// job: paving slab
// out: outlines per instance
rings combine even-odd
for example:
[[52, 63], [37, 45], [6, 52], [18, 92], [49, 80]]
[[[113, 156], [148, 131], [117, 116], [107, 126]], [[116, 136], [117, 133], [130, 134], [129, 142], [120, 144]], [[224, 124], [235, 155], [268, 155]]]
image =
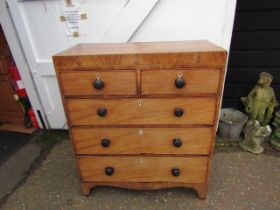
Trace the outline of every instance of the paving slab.
[[198, 200], [195, 191], [180, 188], [151, 191], [138, 191], [107, 187], [101, 187], [94, 189], [89, 197], [82, 196], [80, 185], [70, 141], [65, 140], [54, 148], [46, 159], [41, 165], [26, 181], [26, 182], [13, 193], [2, 207], [4, 210], [17, 210], [29, 209], [27, 210], [48, 209], [52, 210], [61, 209], [65, 209], [69, 210], [80, 209], [84, 210], [91, 209], [101, 210], [105, 209], [114, 210], [121, 209], [138, 210], [148, 209], [165, 210], [181, 209], [229, 210], [245, 210], [249, 209], [258, 210], [280, 210], [280, 160], [279, 156], [269, 155], [255, 155], [240, 151], [228, 152], [216, 152], [213, 162], [213, 166], [209, 186], [209, 197], [205, 200]]

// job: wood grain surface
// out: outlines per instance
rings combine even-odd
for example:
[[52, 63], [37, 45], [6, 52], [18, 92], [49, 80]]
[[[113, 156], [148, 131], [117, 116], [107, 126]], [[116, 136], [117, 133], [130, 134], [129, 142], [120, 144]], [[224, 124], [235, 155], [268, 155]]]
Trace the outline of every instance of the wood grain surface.
[[199, 199], [205, 199], [207, 196], [208, 188], [206, 184], [204, 183], [196, 183], [176, 182], [168, 182], [170, 181], [164, 182], [113, 182], [102, 182], [104, 181], [96, 182], [84, 182], [86, 181], [82, 182], [82, 189], [83, 193], [85, 196], [89, 196], [90, 194], [91, 189], [99, 186], [103, 186], [117, 187], [136, 190], [156, 190], [166, 188], [179, 188], [177, 187], [191, 188], [196, 191], [197, 194]]
[[[208, 159], [207, 157], [123, 157], [107, 157], [109, 156], [102, 157], [82, 156], [78, 156], [77, 159], [79, 163], [81, 171], [81, 177], [83, 181], [114, 181], [151, 182], [166, 181], [175, 182], [198, 183], [203, 183], [205, 180], [205, 176], [207, 167]], [[112, 176], [108, 176], [104, 173], [106, 167], [114, 167], [114, 173]], [[180, 168], [180, 175], [176, 177], [173, 176], [171, 172], [172, 168]]]
[[14, 96], [13, 87], [10, 81], [10, 79], [8, 75], [0, 75], [0, 89], [1, 87], [0, 96], [0, 101], [1, 99], [0, 106], [0, 122], [7, 123], [5, 122], [15, 124], [24, 125], [24, 111], [19, 102], [15, 100]]
[[182, 53], [205, 52], [227, 52], [222, 48], [215, 45], [206, 40], [197, 40], [193, 41], [176, 41], [154, 42], [148, 42], [128, 43], [124, 44], [120, 43], [108, 43], [86, 44], [79, 44], [60, 53], [54, 56], [73, 56], [94, 55], [101, 55], [136, 54], [145, 54], [150, 53], [148, 54], [163, 53]]
[[[186, 68], [185, 70], [168, 70], [170, 69], [162, 70], [154, 70], [142, 71], [141, 78], [142, 82], [141, 83], [141, 93], [145, 95], [152, 94], [188, 94], [192, 95], [199, 94], [214, 94], [218, 92], [219, 83], [220, 77], [220, 73], [219, 69], [190, 69]], [[177, 75], [181, 75], [185, 82], [186, 83], [184, 87], [179, 89], [175, 85], [175, 81], [179, 76]]]
[[[158, 189], [172, 187], [190, 187], [196, 190], [200, 199], [206, 198], [217, 123], [224, 81], [224, 77], [227, 54], [225, 50], [206, 41], [188, 41], [186, 42], [131, 43], [125, 44], [83, 44], [75, 46], [53, 57], [67, 118], [76, 155], [77, 164], [82, 182], [82, 188], [84, 195], [89, 195], [91, 188], [98, 186], [112, 186], [133, 189]], [[101, 90], [95, 90], [92, 86], [98, 72], [106, 86]], [[187, 84], [181, 89], [175, 88], [175, 81], [179, 72]], [[114, 173], [111, 177], [105, 174], [105, 167], [114, 167]], [[185, 111], [182, 116], [176, 117], [173, 112], [177, 108], [181, 108]], [[108, 111], [104, 117], [100, 117], [97, 112], [98, 108], [104, 108]], [[174, 147], [173, 138], [180, 138], [182, 143], [181, 147]], [[180, 169], [180, 176], [172, 176], [171, 170], [176, 167]], [[102, 139], [109, 139], [110, 143], [108, 147], [101, 146]]]
[[[68, 108], [70, 120], [72, 125], [121, 125], [144, 124], [152, 125], [163, 124], [206, 124], [210, 125], [215, 123], [215, 112], [216, 98], [200, 98], [191, 97], [187, 98], [169, 98], [153, 99], [149, 98], [141, 99], [133, 98], [125, 99], [121, 98], [117, 99], [73, 99], [65, 100]], [[173, 114], [176, 107], [184, 108], [184, 112], [183, 116], [177, 117]], [[104, 117], [100, 117], [97, 113], [98, 108], [105, 107], [108, 114]]]
[[[137, 92], [136, 73], [135, 71], [88, 71], [89, 72], [82, 71], [77, 72], [73, 72], [61, 73], [60, 77], [61, 77], [63, 91], [66, 96], [71, 95], [81, 96], [90, 95], [136, 95]], [[93, 87], [93, 83], [97, 78], [98, 74], [100, 79], [100, 80], [104, 82], [104, 88], [100, 89], [96, 89]]]
[[66, 71], [65, 67], [90, 67], [93, 69], [137, 69], [137, 67], [144, 68], [168, 68], [175, 67], [179, 68], [192, 67], [224, 67], [227, 56], [227, 54], [225, 50], [206, 41], [202, 40], [203, 41], [192, 41], [170, 42], [144, 43], [112, 44], [83, 44], [77, 45], [63, 52], [58, 54], [53, 57], [54, 63], [58, 71], [61, 69], [57, 67], [63, 67]]
[[[77, 154], [172, 154], [201, 154], [206, 155], [210, 153], [212, 138], [212, 128], [144, 128], [138, 127], [140, 128], [73, 128], [72, 133]], [[175, 147], [173, 144], [173, 138], [180, 138], [182, 142], [182, 147]], [[102, 139], [109, 139], [110, 143], [109, 147], [102, 147], [101, 143]]]

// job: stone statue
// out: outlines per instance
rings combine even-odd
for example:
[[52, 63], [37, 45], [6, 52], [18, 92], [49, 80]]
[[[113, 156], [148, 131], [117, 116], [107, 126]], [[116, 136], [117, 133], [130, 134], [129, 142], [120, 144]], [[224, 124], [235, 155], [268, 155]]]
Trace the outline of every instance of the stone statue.
[[249, 120], [245, 126], [244, 131], [244, 139], [240, 142], [239, 143], [240, 148], [244, 150], [255, 154], [259, 154], [263, 152], [264, 148], [262, 146], [264, 139], [270, 135], [272, 131], [269, 125], [265, 126], [262, 127], [258, 121], [256, 120]]
[[275, 149], [280, 151], [280, 111], [279, 111], [275, 113], [274, 119], [272, 124], [274, 127], [274, 131], [270, 141], [272, 145], [273, 145]]
[[241, 100], [245, 107], [245, 111], [248, 115], [249, 116], [249, 120], [258, 120], [262, 126], [264, 126], [268, 124], [272, 117], [273, 113], [275, 107], [278, 106], [273, 88], [270, 86], [272, 82], [273, 78], [272, 75], [266, 72], [262, 72], [259, 76], [259, 78], [256, 85], [255, 86], [251, 91], [247, 97], [241, 97]]

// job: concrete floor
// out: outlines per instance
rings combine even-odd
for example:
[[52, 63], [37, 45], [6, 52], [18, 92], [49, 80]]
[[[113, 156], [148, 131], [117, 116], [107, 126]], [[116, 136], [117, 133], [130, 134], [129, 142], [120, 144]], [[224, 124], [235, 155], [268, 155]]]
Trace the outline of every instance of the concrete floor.
[[40, 147], [31, 140], [37, 135], [27, 135], [8, 132], [2, 132], [1, 130], [0, 135], [0, 195], [0, 203], [19, 186], [26, 177], [29, 169], [36, 159], [36, 158], [40, 156]]
[[55, 210], [60, 209], [83, 209], [81, 210], [94, 209], [100, 210], [107, 209], [154, 209], [158, 210], [165, 209], [171, 210], [176, 209], [189, 209], [230, 210], [241, 210], [245, 209], [264, 210], [280, 210], [280, 160], [279, 156], [273, 155], [261, 155], [257, 156], [244, 152], [237, 151], [233, 152], [218, 152], [215, 154], [209, 188], [209, 197], [205, 200], [198, 200], [194, 191], [186, 189], [172, 189], [153, 191], [136, 191], [105, 187], [94, 189], [89, 197], [84, 197], [81, 193], [79, 181], [77, 174], [73, 153], [70, 142], [66, 140], [54, 148], [48, 157], [36, 171], [27, 179], [25, 183], [14, 192], [8, 199], [2, 208], [6, 210], [21, 210], [26, 209], [30, 210], [45, 209]]
[[16, 133], [12, 132], [0, 131], [0, 165], [6, 161], [7, 160], [14, 154], [19, 150], [27, 143], [33, 138], [33, 135], [24, 134]]

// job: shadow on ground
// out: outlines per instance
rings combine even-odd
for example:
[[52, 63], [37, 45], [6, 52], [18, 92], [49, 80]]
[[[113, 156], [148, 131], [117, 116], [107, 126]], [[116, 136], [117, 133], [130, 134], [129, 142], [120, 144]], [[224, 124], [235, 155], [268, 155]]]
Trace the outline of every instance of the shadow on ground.
[[0, 153], [1, 151], [0, 158], [1, 162], [0, 167], [0, 205], [4, 203], [9, 196], [20, 186], [24, 183], [28, 176], [32, 174], [37, 168], [40, 164], [47, 156], [53, 146], [60, 142], [68, 137], [67, 132], [63, 131], [39, 131], [32, 135], [19, 134], [8, 132], [1, 132], [0, 135]]

